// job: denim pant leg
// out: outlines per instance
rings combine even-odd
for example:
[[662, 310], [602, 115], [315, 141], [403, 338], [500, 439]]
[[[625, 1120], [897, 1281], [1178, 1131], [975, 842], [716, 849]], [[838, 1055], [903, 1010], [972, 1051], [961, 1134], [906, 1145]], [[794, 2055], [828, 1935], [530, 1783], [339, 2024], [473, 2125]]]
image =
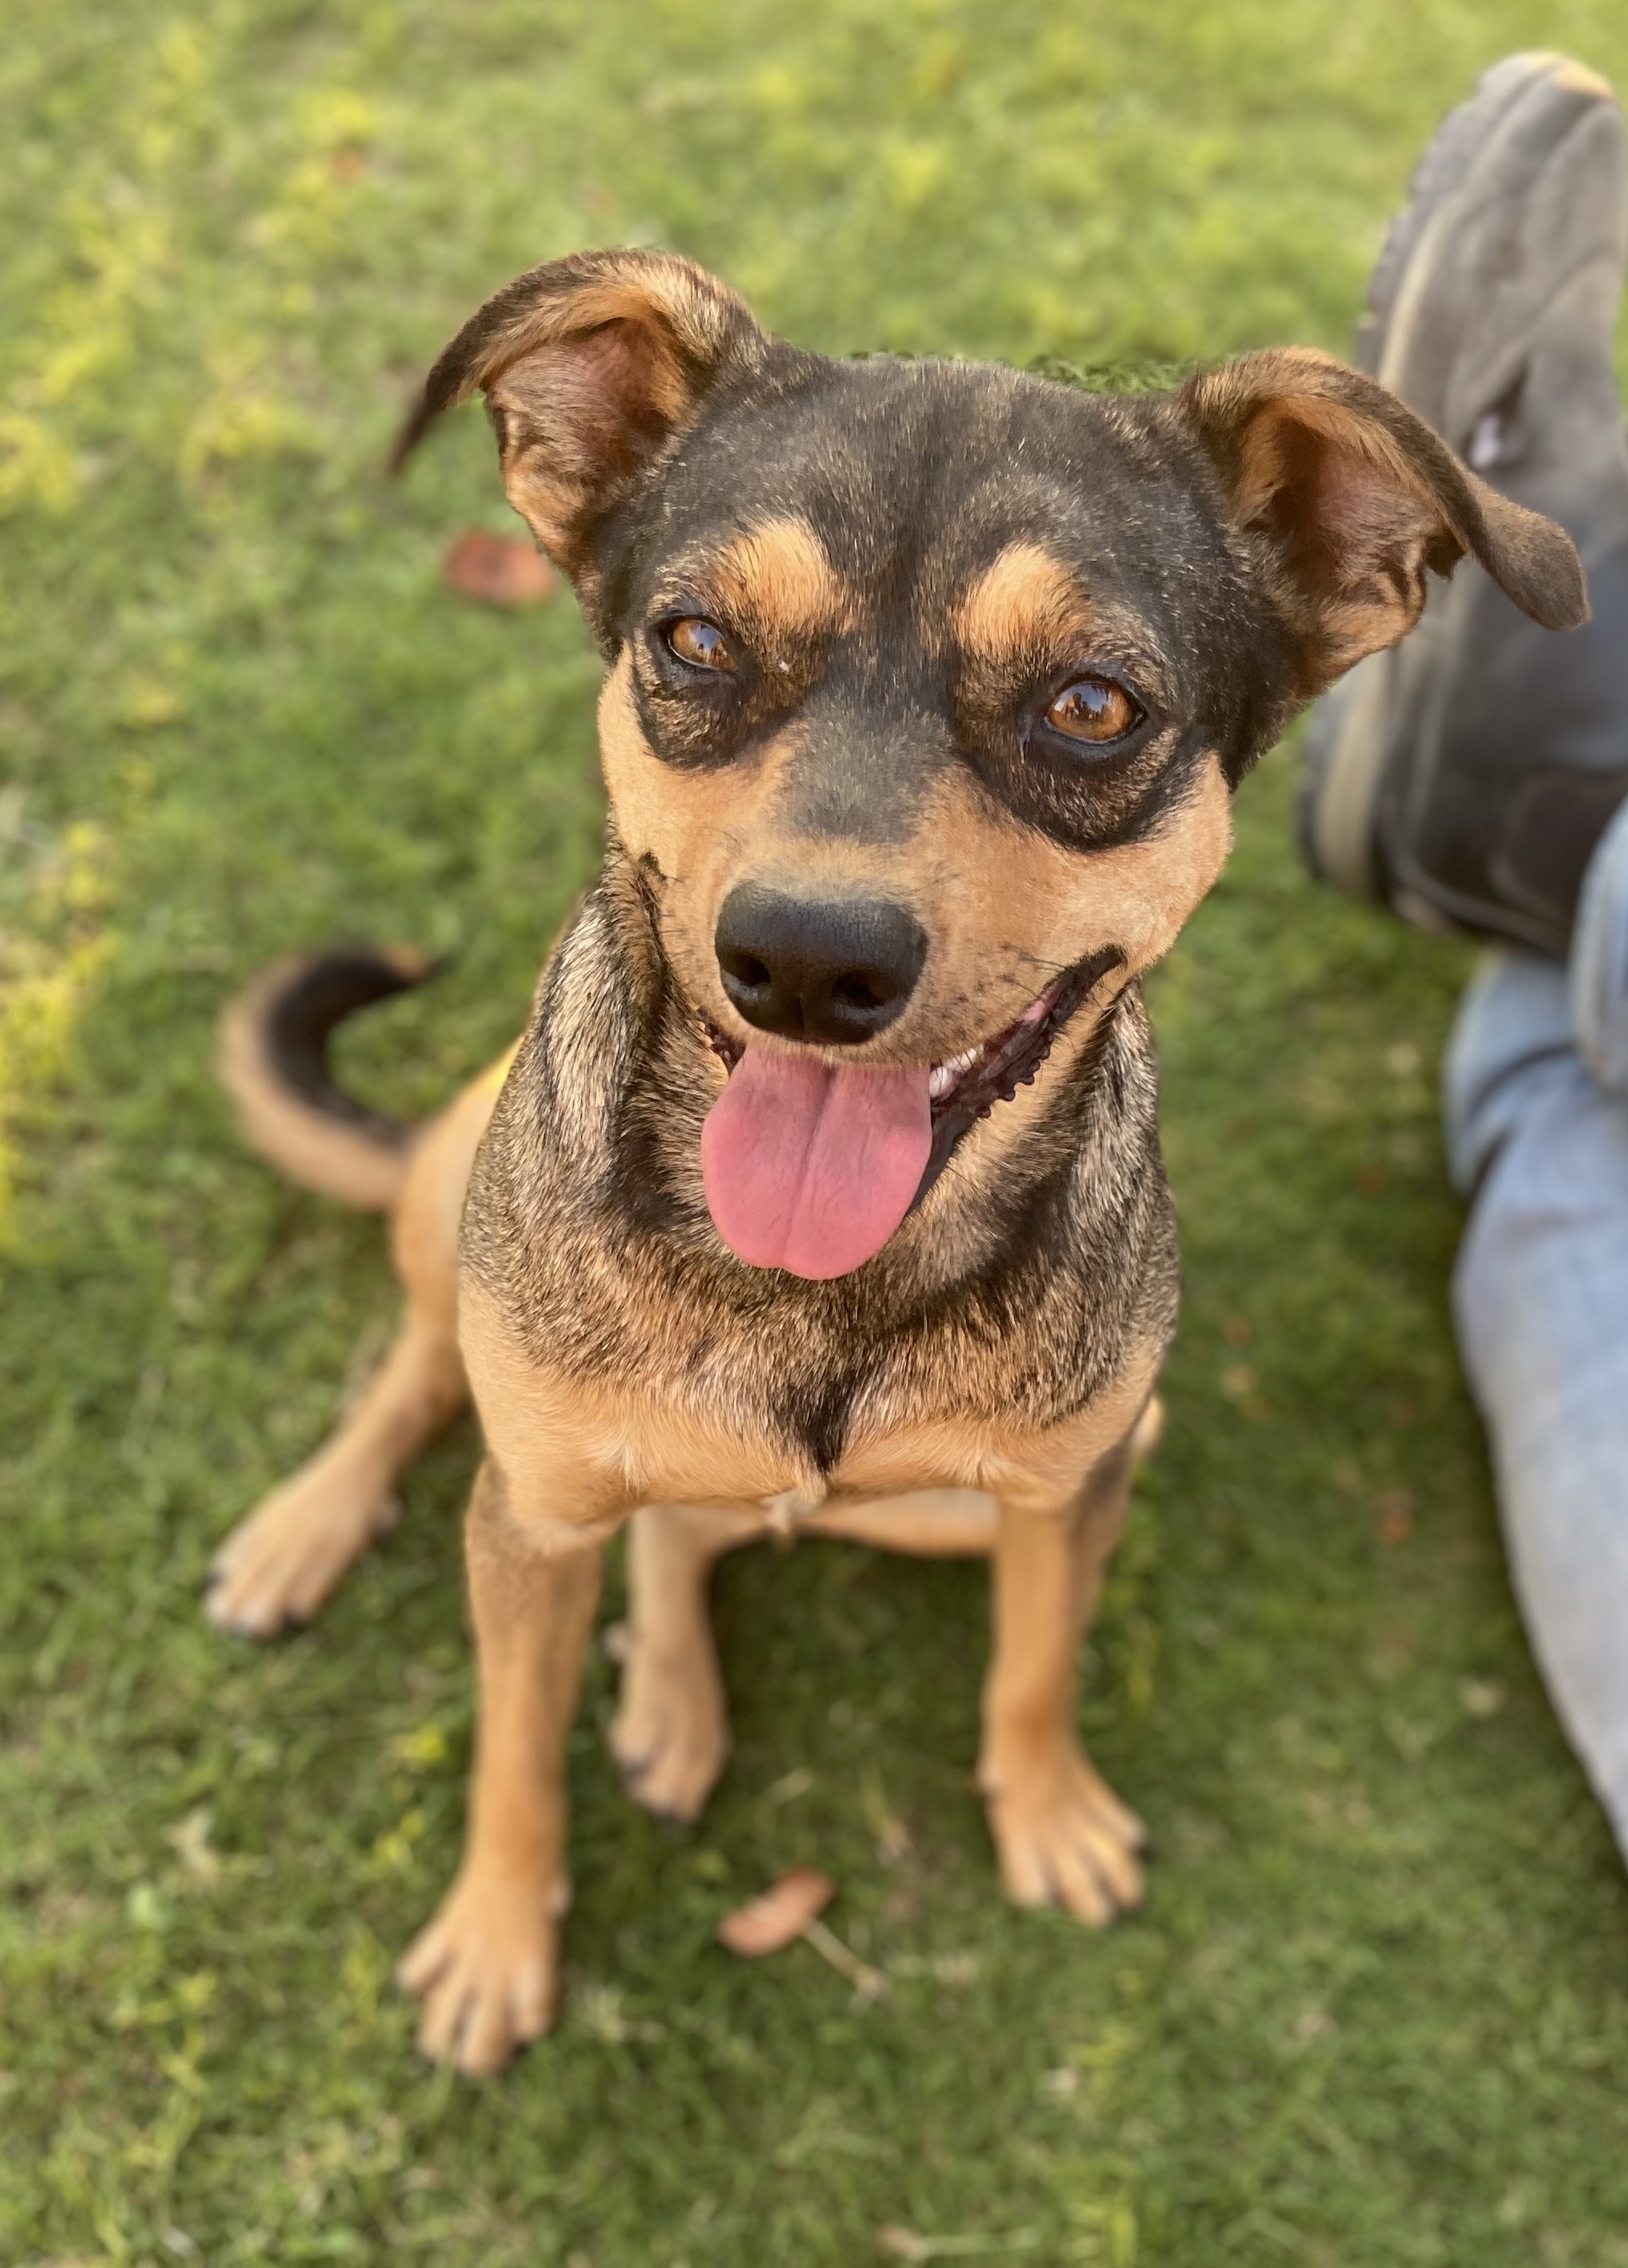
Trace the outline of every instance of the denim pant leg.
[[1628, 1855], [1628, 806], [1600, 843], [1589, 869], [1568, 968], [1520, 954], [1500, 954], [1481, 971], [1463, 1001], [1445, 1066], [1446, 1132], [1455, 1181], [1474, 1200], [1453, 1279], [1455, 1319], [1465, 1369], [1487, 1428], [1514, 1587], [1537, 1660], [1561, 1720]]

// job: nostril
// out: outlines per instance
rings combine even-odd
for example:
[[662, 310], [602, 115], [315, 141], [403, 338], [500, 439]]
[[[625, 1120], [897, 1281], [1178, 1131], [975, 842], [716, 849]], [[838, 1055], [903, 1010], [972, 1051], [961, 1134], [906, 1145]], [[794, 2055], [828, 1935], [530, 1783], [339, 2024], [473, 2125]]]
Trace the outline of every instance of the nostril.
[[883, 979], [878, 981], [867, 975], [854, 973], [838, 976], [830, 987], [831, 998], [840, 1006], [862, 1013], [870, 1013], [885, 1005], [894, 996], [894, 989]]
[[771, 971], [764, 961], [745, 952], [737, 952], [721, 957], [721, 963], [725, 974], [742, 985], [754, 990], [767, 988], [772, 982]]

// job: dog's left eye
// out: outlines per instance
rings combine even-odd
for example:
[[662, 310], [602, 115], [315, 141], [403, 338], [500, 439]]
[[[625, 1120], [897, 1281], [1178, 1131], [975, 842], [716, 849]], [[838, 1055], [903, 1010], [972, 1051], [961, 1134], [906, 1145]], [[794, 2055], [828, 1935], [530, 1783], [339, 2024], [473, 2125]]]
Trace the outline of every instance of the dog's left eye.
[[676, 657], [691, 666], [722, 674], [733, 674], [738, 666], [736, 655], [720, 626], [703, 616], [688, 615], [669, 624], [664, 630], [665, 642]]
[[1045, 712], [1046, 723], [1065, 738], [1099, 745], [1125, 738], [1142, 720], [1146, 712], [1125, 687], [1104, 676], [1089, 674], [1069, 682], [1055, 696]]

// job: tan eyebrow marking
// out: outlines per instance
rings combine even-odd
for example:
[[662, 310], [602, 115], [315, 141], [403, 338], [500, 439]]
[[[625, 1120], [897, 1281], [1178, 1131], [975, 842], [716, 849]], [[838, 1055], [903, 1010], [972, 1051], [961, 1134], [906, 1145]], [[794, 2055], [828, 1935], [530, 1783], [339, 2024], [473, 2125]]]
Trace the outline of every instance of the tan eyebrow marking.
[[724, 605], [747, 626], [757, 630], [772, 643], [812, 638], [851, 627], [855, 613], [854, 595], [833, 567], [816, 533], [801, 519], [787, 518], [761, 522], [733, 539], [708, 565], [708, 577]]
[[1074, 642], [1091, 619], [1090, 604], [1068, 571], [1039, 545], [1024, 539], [1007, 545], [969, 585], [952, 612], [952, 624], [958, 642], [969, 657], [996, 666], [1028, 659], [1037, 652]]

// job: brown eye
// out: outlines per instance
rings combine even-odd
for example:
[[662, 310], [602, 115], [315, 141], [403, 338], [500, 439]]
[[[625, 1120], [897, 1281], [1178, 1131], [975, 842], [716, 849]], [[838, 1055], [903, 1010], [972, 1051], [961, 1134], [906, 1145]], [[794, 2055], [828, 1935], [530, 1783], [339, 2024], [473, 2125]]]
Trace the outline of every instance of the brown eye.
[[664, 637], [671, 652], [680, 659], [696, 667], [722, 674], [732, 674], [737, 666], [736, 656], [724, 635], [716, 624], [701, 615], [686, 616], [667, 626]]
[[1084, 742], [1103, 743], [1121, 739], [1140, 722], [1145, 712], [1125, 688], [1109, 678], [1088, 674], [1069, 683], [1056, 696], [1045, 713], [1047, 724], [1066, 737]]

